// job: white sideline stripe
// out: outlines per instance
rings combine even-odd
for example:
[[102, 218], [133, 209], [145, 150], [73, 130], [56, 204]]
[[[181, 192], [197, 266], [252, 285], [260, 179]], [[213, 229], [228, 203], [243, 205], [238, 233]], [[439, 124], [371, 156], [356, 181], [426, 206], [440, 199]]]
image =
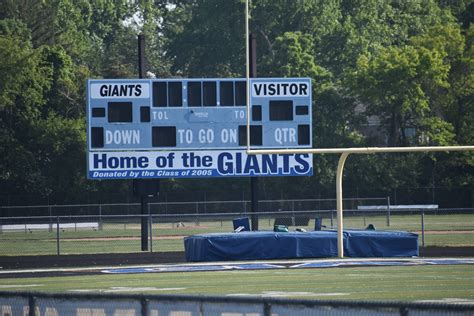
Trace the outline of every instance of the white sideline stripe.
[[0, 289], [16, 288], [20, 288], [33, 287], [44, 286], [41, 284], [33, 284], [19, 285], [15, 285], [11, 284], [13, 285], [0, 285]]
[[[5, 231], [30, 230], [45, 230], [50, 228], [54, 229], [58, 228], [56, 222], [51, 224], [16, 224], [0, 225], [0, 229]], [[77, 223], [60, 223], [59, 226], [60, 229], [77, 228], [99, 228], [99, 222], [79, 222]]]
[[409, 210], [430, 209], [438, 209], [438, 205], [434, 205], [429, 204], [431, 205], [367, 205], [357, 206], [358, 211], [359, 210], [385, 210], [388, 208], [391, 210]]
[[185, 290], [188, 288], [166, 288], [146, 287], [110, 287], [112, 288], [104, 289], [75, 289], [69, 290], [69, 292], [88, 293], [94, 292], [111, 293], [132, 292], [137, 292], [158, 291], [176, 291]]
[[273, 298], [284, 297], [301, 296], [310, 297], [315, 297], [336, 296], [340, 296], [351, 295], [351, 293], [327, 293], [305, 292], [296, 292], [274, 291], [263, 291], [262, 293], [258, 294], [242, 293], [238, 293], [228, 294], [225, 296], [238, 297], [275, 297]]
[[456, 260], [464, 261], [469, 260], [474, 260], [474, 255], [473, 257], [443, 258], [370, 258], [322, 259], [314, 259], [300, 260], [296, 259], [292, 260], [270, 261], [239, 261], [192, 263], [169, 264], [149, 265], [130, 265], [112, 266], [90, 267], [66, 268], [54, 268], [32, 269], [20, 269], [0, 270], [0, 274], [10, 274], [15, 273], [19, 274], [26, 273], [38, 273], [47, 272], [51, 273], [56, 272], [81, 272], [85, 271], [92, 272], [101, 272], [102, 270], [121, 269], [128, 269], [141, 268], [146, 269], [150, 268], [154, 269], [175, 267], [198, 266], [220, 266], [231, 265], [233, 266], [245, 264], [257, 264], [280, 265], [288, 264], [295, 265], [314, 263], [333, 263], [356, 262], [387, 261], [412, 262], [419, 263], [435, 261]]

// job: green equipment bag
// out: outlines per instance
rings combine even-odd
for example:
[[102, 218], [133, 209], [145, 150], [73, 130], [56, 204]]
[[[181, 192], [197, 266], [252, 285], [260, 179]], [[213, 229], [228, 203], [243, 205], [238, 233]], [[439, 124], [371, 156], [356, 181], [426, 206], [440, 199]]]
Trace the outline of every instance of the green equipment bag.
[[288, 232], [288, 227], [285, 225], [274, 225], [274, 232]]

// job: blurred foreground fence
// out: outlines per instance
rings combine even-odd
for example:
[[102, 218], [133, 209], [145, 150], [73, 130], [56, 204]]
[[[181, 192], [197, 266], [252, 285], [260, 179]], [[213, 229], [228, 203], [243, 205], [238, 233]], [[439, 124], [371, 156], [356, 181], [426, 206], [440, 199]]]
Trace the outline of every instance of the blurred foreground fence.
[[325, 315], [446, 315], [472, 315], [474, 311], [474, 304], [459, 305], [434, 303], [378, 302], [319, 301], [239, 297], [223, 297], [156, 295], [78, 294], [13, 293], [9, 292], [0, 292], [0, 311], [2, 316], [21, 315], [48, 315], [107, 316], [111, 315], [130, 316], [144, 315], [149, 316], [167, 315], [172, 316], [224, 315], [241, 316], [247, 315], [258, 316], [269, 316], [290, 315], [294, 316]]
[[[281, 200], [261, 201], [259, 205], [261, 212], [251, 214], [248, 201], [228, 201], [155, 203], [149, 204], [149, 215], [124, 214], [123, 208], [136, 208], [139, 213], [139, 205], [127, 205], [47, 206], [51, 211], [51, 215], [37, 216], [11, 216], [16, 207], [9, 207], [8, 214], [0, 217], [0, 253], [4, 256], [115, 253], [141, 252], [141, 223], [144, 216], [148, 222], [149, 240], [149, 252], [184, 251], [183, 238], [195, 234], [232, 232], [234, 229], [232, 219], [257, 215], [260, 230], [272, 230], [275, 225], [286, 225], [291, 230], [315, 230], [322, 221], [322, 229], [337, 229], [336, 212], [334, 208], [335, 200]], [[365, 229], [370, 224], [379, 230], [400, 230], [418, 233], [420, 246], [474, 247], [474, 209], [470, 208], [441, 209], [434, 205], [391, 205], [388, 199], [345, 199], [344, 229]], [[76, 210], [82, 207], [89, 207], [95, 210], [88, 215], [79, 215], [75, 212], [62, 212], [68, 208]], [[39, 210], [44, 207], [36, 206]]]

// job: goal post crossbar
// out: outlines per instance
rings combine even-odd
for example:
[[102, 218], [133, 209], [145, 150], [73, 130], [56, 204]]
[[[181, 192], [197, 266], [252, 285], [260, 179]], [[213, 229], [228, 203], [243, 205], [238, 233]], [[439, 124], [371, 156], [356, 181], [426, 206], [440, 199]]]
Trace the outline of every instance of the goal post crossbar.
[[386, 153], [426, 152], [439, 152], [462, 151], [474, 151], [474, 146], [426, 146], [424, 147], [372, 147], [350, 148], [327, 148], [319, 149], [315, 148], [295, 149], [262, 149], [252, 150], [248, 147], [246, 152], [250, 155], [267, 154], [341, 154], [338, 163], [336, 175], [337, 214], [337, 234], [338, 258], [344, 258], [343, 239], [343, 191], [342, 182], [344, 166], [347, 158], [350, 154], [363, 154]]
[[247, 148], [247, 154], [253, 155], [260, 154], [344, 154], [342, 153], [354, 154], [388, 153], [419, 152], [439, 152], [462, 151], [474, 151], [474, 146], [424, 146], [422, 147], [373, 147], [339, 148], [305, 148], [283, 149], [255, 149]]

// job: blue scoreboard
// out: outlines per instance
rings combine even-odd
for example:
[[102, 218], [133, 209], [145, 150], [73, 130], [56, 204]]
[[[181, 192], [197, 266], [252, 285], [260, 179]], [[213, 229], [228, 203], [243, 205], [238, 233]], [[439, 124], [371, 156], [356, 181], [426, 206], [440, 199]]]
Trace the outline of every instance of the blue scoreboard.
[[[196, 151], [194, 155], [213, 150], [244, 150], [247, 145], [247, 124], [246, 79], [208, 79], [101, 79], [87, 80], [89, 174], [89, 178], [101, 178], [92, 176], [91, 171], [98, 169], [104, 170], [109, 168], [108, 164], [102, 165], [101, 161], [109, 161], [102, 154], [118, 153], [115, 157], [124, 157], [128, 153], [135, 157], [153, 153], [154, 160], [158, 152]], [[250, 148], [312, 148], [312, 96], [311, 80], [307, 78], [251, 78], [250, 83]], [[140, 166], [130, 165], [122, 169], [139, 170]]]
[[[89, 151], [116, 150], [198, 149], [231, 149], [244, 148], [247, 142], [246, 89], [246, 79], [189, 79], [185, 80], [165, 79], [157, 80], [140, 79], [136, 80], [88, 80], [89, 102]], [[259, 79], [250, 80], [251, 110], [250, 144], [252, 148], [307, 148], [312, 146], [311, 127], [311, 79], [276, 78], [268, 79]]]

